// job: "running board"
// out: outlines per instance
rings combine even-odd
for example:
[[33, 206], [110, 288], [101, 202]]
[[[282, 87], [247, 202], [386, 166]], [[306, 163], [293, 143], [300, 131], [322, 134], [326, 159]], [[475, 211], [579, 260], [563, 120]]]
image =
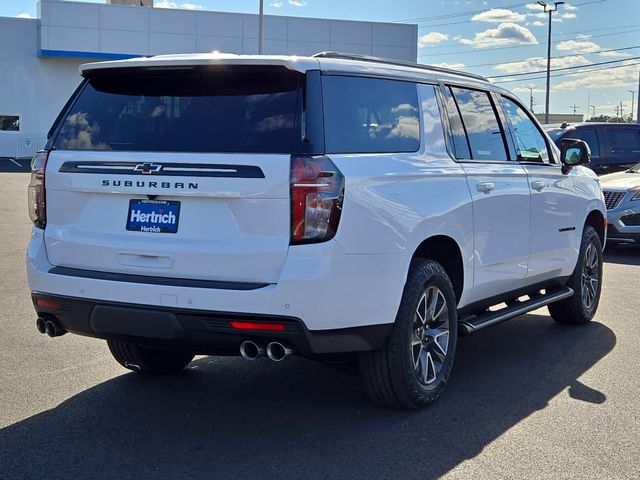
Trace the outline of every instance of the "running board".
[[526, 301], [520, 302], [497, 311], [487, 311], [487, 312], [468, 319], [464, 319], [459, 322], [459, 335], [464, 336], [469, 335], [486, 328], [511, 319], [531, 311], [563, 299], [570, 297], [574, 294], [574, 289], [567, 287], [541, 294], [533, 297]]

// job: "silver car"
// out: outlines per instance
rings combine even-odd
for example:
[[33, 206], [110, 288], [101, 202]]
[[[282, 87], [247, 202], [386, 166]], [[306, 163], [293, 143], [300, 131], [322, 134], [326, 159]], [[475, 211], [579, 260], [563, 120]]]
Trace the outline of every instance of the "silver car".
[[608, 227], [608, 233], [607, 246], [614, 246], [620, 243], [640, 243], [640, 163], [627, 170], [602, 176], [600, 178], [604, 194], [607, 211]]

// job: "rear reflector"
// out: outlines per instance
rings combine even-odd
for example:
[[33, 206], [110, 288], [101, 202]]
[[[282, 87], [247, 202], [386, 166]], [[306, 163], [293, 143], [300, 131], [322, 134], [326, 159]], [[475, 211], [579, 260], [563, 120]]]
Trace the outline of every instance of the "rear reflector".
[[241, 330], [251, 330], [274, 331], [285, 331], [285, 325], [277, 323], [268, 323], [246, 322], [229, 322], [229, 325], [233, 328]]
[[60, 303], [51, 300], [43, 299], [37, 299], [36, 302], [37, 305], [45, 308], [49, 308], [56, 309], [60, 307]]

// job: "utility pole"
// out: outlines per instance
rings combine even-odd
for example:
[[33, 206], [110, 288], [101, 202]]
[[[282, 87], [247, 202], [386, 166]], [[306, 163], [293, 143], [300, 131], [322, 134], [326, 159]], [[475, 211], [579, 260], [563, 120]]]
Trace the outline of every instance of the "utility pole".
[[535, 88], [536, 87], [528, 86], [530, 87], [525, 87], [529, 89], [530, 93], [530, 109], [531, 113], [534, 113], [534, 102], [533, 91]]
[[628, 90], [628, 92], [632, 93], [631, 111], [631, 123], [633, 120], [634, 105], [635, 99], [635, 90]]
[[619, 118], [619, 107], [617, 104], [615, 109], [616, 111], [616, 119]]
[[258, 54], [261, 55], [263, 54], [264, 32], [264, 0], [259, 0], [259, 25]]
[[639, 99], [637, 103], [636, 121], [639, 125], [640, 123], [640, 68], [639, 70], [638, 81], [638, 85]]
[[538, 1], [537, 3], [544, 8], [544, 13], [548, 13], [549, 18], [548, 27], [547, 57], [546, 87], [545, 112], [545, 123], [549, 124], [549, 114], [550, 92], [550, 80], [551, 58], [551, 41], [552, 19], [552, 13], [558, 10], [558, 5], [564, 4], [564, 1], [554, 2], [554, 8], [549, 7], [545, 1]]
[[595, 105], [590, 105], [591, 109], [592, 107], [593, 113], [592, 118], [595, 118], [596, 116], [596, 109]]
[[620, 105], [620, 117], [621, 119], [625, 118], [623, 116], [623, 103], [621, 100]]
[[577, 109], [581, 108], [577, 105], [575, 104], [573, 105], [568, 106], [573, 109], [573, 114], [575, 115], [577, 113]]

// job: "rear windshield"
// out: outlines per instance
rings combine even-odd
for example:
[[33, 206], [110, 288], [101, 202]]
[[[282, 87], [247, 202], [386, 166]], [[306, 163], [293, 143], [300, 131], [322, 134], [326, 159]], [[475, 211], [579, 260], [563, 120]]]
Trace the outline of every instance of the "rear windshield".
[[301, 137], [298, 110], [303, 76], [280, 67], [217, 67], [172, 70], [150, 70], [136, 69], [105, 72], [90, 78], [62, 123], [53, 143], [53, 148], [68, 150], [158, 151], [278, 153], [291, 153]]

